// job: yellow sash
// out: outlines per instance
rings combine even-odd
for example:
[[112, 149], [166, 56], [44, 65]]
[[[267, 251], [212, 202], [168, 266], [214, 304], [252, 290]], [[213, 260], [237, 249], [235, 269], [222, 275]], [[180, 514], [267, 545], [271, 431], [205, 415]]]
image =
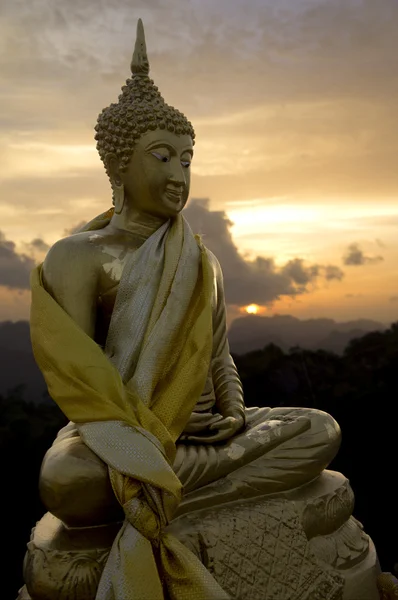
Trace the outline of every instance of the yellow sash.
[[[108, 359], [101, 349], [69, 316], [43, 287], [41, 275], [42, 264], [31, 272], [32, 299], [30, 321], [32, 347], [36, 361], [46, 381], [50, 395], [69, 419], [77, 423], [119, 422], [133, 434], [138, 442], [139, 461], [134, 461], [129, 476], [119, 471], [110, 463], [110, 475], [114, 491], [136, 536], [134, 544], [122, 543], [119, 537], [111, 551], [117, 556], [117, 571], [112, 574], [114, 581], [107, 584], [110, 591], [96, 598], [119, 600], [162, 600], [166, 598], [178, 600], [226, 600], [228, 596], [198, 559], [173, 536], [164, 532], [164, 527], [169, 521], [181, 498], [181, 483], [171, 468], [175, 453], [175, 445], [204, 387], [212, 351], [212, 311], [211, 304], [213, 276], [205, 249], [197, 237], [201, 255], [201, 267], [195, 292], [191, 300], [186, 325], [181, 328], [177, 345], [179, 354], [172, 371], [165, 379], [160, 372], [156, 376], [156, 401], [151, 410], [124, 385], [117, 369]], [[98, 229], [106, 225], [112, 214], [112, 209], [88, 223], [85, 229]], [[168, 269], [167, 239], [164, 270]], [[158, 315], [164, 306], [156, 306]], [[167, 298], [163, 297], [159, 302], [166, 302]]]

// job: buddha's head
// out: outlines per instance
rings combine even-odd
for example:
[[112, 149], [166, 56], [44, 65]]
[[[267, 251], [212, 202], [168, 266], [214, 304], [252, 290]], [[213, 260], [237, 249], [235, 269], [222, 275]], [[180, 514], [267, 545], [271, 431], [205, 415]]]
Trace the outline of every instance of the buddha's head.
[[190, 178], [190, 166], [192, 158], [195, 135], [192, 125], [178, 110], [166, 104], [154, 83], [149, 77], [149, 66], [146, 49], [143, 25], [139, 19], [137, 29], [137, 37], [131, 66], [132, 76], [123, 88], [118, 101], [103, 110], [99, 117], [95, 128], [96, 132], [97, 148], [112, 186], [115, 212], [120, 212], [125, 202], [139, 211], [167, 218], [174, 216], [185, 206], [189, 194]]

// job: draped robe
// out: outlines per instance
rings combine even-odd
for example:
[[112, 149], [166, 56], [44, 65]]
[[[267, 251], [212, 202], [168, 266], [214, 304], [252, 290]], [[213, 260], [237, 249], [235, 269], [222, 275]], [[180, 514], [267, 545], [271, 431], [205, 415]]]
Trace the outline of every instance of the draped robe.
[[[297, 487], [318, 476], [336, 454], [340, 441], [340, 428], [330, 415], [313, 409], [269, 408], [245, 408], [241, 383], [229, 351], [226, 333], [224, 293], [219, 279], [215, 286], [215, 271], [221, 270], [215, 258], [192, 233], [181, 214], [174, 222], [166, 223], [133, 254], [123, 270], [104, 350], [83, 332], [43, 288], [41, 277], [41, 265], [32, 272], [31, 340], [36, 360], [46, 380], [50, 394], [73, 423], [62, 429], [53, 446], [67, 436], [78, 436], [108, 467], [113, 490], [125, 513], [125, 522], [114, 543], [98, 589], [97, 600], [157, 600], [162, 598], [215, 600], [228, 597], [195, 556], [164, 530], [178, 509], [183, 481], [184, 493], [196, 490], [194, 504], [229, 502], [235, 499]], [[219, 410], [223, 415], [230, 406], [242, 412], [246, 422], [246, 429], [221, 445], [176, 443], [193, 411]], [[100, 229], [108, 223], [113, 209], [86, 224], [82, 231]]]
[[[76, 423], [82, 440], [108, 465], [112, 488], [125, 513], [125, 521], [114, 542], [98, 588], [96, 600], [160, 600], [165, 597], [177, 600], [223, 600], [228, 597], [200, 561], [172, 535], [163, 531], [181, 501], [181, 483], [171, 467], [177, 450], [175, 444], [203, 390], [208, 372], [212, 349], [212, 316], [211, 301], [213, 277], [206, 251], [199, 238], [195, 238], [183, 216], [179, 215], [176, 219], [163, 225], [132, 255], [124, 270], [110, 327], [109, 341], [115, 332], [122, 352], [110, 357], [76, 324], [43, 287], [40, 264], [31, 274], [32, 303], [31, 308], [31, 340], [36, 361], [44, 376], [51, 396], [70, 420]], [[130, 312], [130, 330], [126, 330], [125, 310]], [[124, 336], [128, 343], [122, 344], [120, 336]]]

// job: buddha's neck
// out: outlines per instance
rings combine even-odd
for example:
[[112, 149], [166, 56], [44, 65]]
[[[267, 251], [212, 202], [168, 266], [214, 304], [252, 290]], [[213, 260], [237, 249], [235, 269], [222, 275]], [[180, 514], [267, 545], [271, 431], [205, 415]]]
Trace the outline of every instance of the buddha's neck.
[[109, 224], [112, 229], [116, 229], [124, 233], [129, 233], [136, 238], [140, 240], [147, 240], [154, 232], [158, 230], [161, 225], [164, 224], [167, 219], [139, 212], [138, 211], [124, 206], [122, 211], [120, 214], [114, 213]]

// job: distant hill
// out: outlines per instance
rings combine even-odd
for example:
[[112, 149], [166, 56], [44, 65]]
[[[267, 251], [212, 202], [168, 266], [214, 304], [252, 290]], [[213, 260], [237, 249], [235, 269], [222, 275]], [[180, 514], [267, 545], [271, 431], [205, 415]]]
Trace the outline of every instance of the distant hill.
[[[252, 350], [260, 349], [272, 342], [285, 351], [294, 346], [299, 346], [305, 349], [322, 349], [341, 354], [350, 340], [376, 330], [385, 330], [386, 326], [375, 321], [365, 320], [338, 323], [331, 319], [313, 319], [302, 321], [289, 315], [268, 317], [249, 315], [233, 321], [228, 334], [232, 353], [243, 354]], [[31, 347], [28, 321], [9, 322], [0, 322], [0, 394], [4, 394], [9, 390], [21, 384], [26, 384], [26, 397], [35, 402], [41, 402], [46, 391], [46, 385], [42, 375], [35, 362]]]
[[270, 317], [250, 315], [233, 320], [228, 334], [231, 350], [234, 354], [242, 354], [262, 348], [271, 343], [275, 344], [285, 351], [294, 346], [299, 346], [304, 349], [312, 350], [323, 349], [341, 355], [351, 339], [358, 338], [372, 331], [384, 331], [388, 326], [376, 321], [363, 319], [339, 323], [331, 319], [317, 319], [301, 320], [288, 315], [277, 315]]
[[47, 387], [43, 377], [35, 362], [31, 346], [29, 326], [29, 321], [23, 321], [13, 322], [8, 321], [4, 322], [0, 322], [0, 394], [4, 394], [10, 389], [22, 384], [26, 384], [25, 398], [37, 402], [42, 401], [43, 395], [46, 391]]

